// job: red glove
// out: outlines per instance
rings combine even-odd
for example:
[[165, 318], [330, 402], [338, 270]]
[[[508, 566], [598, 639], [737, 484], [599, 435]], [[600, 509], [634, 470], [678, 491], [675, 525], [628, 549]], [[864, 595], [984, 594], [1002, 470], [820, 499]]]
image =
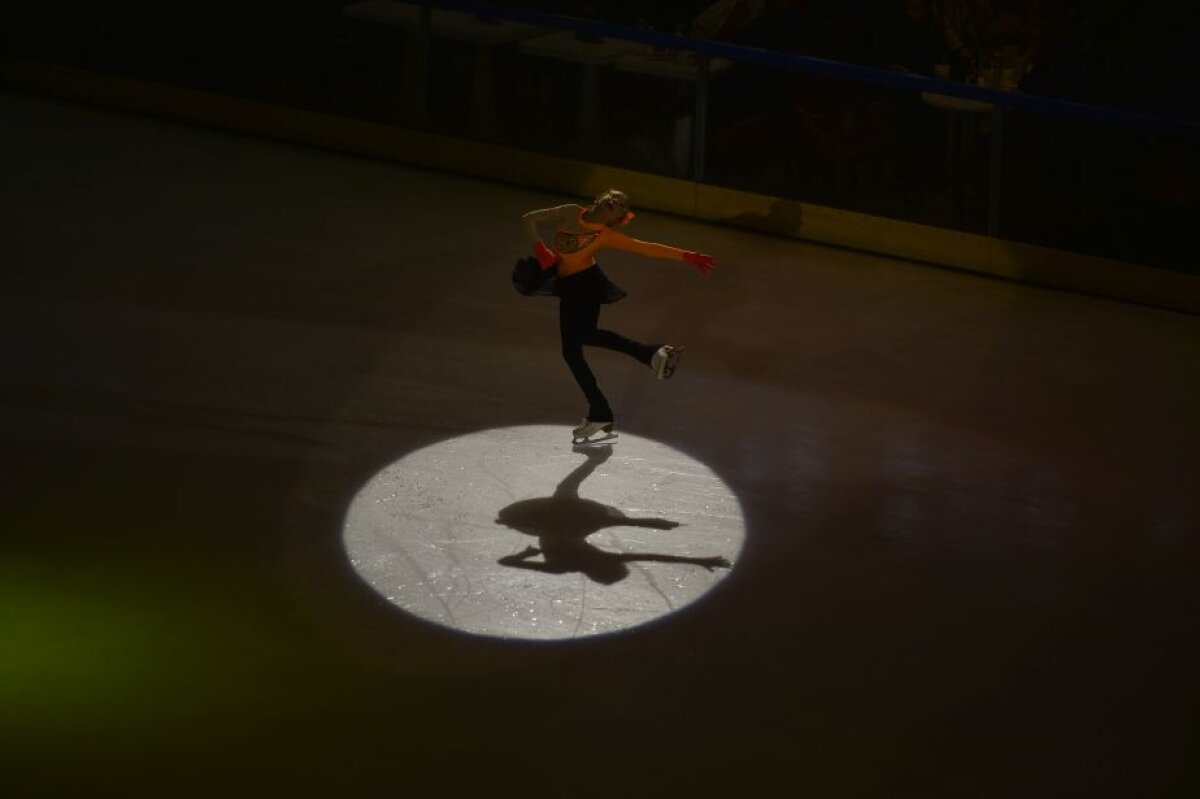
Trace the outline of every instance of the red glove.
[[556, 265], [559, 260], [559, 256], [547, 247], [543, 242], [539, 240], [534, 244], [534, 252], [540, 267], [544, 270], [548, 269]]
[[695, 266], [702, 275], [707, 275], [711, 273], [715, 267], [715, 262], [712, 256], [702, 253], [690, 251], [685, 251], [683, 255], [683, 260]]

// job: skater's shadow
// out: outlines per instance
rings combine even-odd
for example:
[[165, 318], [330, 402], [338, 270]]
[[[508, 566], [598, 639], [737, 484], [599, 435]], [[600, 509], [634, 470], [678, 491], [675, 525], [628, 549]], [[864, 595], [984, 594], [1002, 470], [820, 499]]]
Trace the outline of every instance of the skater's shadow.
[[593, 546], [586, 541], [589, 535], [609, 527], [637, 527], [666, 530], [678, 527], [678, 522], [657, 518], [631, 518], [618, 509], [590, 500], [579, 498], [578, 491], [583, 481], [612, 454], [612, 445], [575, 446], [574, 451], [584, 455], [586, 460], [559, 484], [553, 496], [521, 500], [500, 510], [496, 522], [519, 532], [538, 537], [538, 546], [527, 546], [522, 552], [500, 558], [498, 562], [506, 566], [557, 574], [580, 572], [599, 584], [615, 584], [629, 575], [628, 563], [632, 561], [693, 564], [709, 570], [730, 567], [729, 561], [722, 557], [692, 557], [650, 553], [610, 553]]

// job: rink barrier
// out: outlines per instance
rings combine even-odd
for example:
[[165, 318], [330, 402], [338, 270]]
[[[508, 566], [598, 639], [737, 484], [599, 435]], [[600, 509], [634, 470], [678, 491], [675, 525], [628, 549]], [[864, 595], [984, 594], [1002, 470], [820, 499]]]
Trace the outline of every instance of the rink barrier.
[[722, 58], [784, 71], [801, 72], [897, 89], [915, 94], [926, 92], [989, 103], [1003, 109], [1019, 110], [1158, 134], [1183, 136], [1193, 139], [1200, 137], [1200, 123], [1155, 115], [994, 88], [886, 68], [862, 65], [708, 39], [690, 37], [649, 28], [641, 28], [471, 0], [398, 0], [409, 5], [453, 11], [593, 36], [631, 41], [655, 47], [692, 52], [711, 59]]
[[400, 128], [208, 92], [12, 59], [0, 59], [0, 82], [8, 87], [172, 120], [317, 147], [587, 199], [612, 186], [623, 187], [642, 208], [724, 225], [1036, 285], [1200, 315], [1200, 277], [1123, 262], [689, 181]]
[[926, 92], [990, 105], [990, 152], [987, 186], [986, 234], [992, 238], [1001, 236], [1002, 185], [1006, 147], [1004, 143], [1005, 116], [1013, 110], [1041, 116], [1064, 118], [1094, 126], [1123, 129], [1152, 135], [1178, 137], [1194, 142], [1200, 139], [1200, 123], [1128, 110], [1100, 106], [918, 74], [902, 70], [830, 60], [812, 56], [666, 32], [643, 26], [631, 26], [474, 0], [386, 0], [384, 6], [406, 5], [419, 9], [415, 52], [423, 53], [414, 67], [417, 76], [410, 111], [418, 129], [426, 125], [429, 98], [428, 49], [433, 34], [432, 13], [434, 9], [605, 39], [626, 41], [677, 52], [689, 52], [695, 57], [700, 76], [694, 88], [691, 121], [691, 162], [687, 177], [704, 183], [706, 169], [708, 100], [705, 86], [709, 82], [708, 65], [719, 59], [762, 67], [777, 72], [806, 73], [828, 79], [857, 82], [917, 96]]

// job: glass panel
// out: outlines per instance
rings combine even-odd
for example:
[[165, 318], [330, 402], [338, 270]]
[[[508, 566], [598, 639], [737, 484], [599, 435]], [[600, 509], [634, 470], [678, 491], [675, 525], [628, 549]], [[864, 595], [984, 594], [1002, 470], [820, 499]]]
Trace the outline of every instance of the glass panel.
[[1181, 271], [1197, 271], [1197, 259], [1186, 255], [1193, 246], [1185, 242], [1200, 206], [1200, 149], [1178, 136], [1157, 135], [1051, 116], [1014, 112], [1006, 115], [1000, 233], [1003, 238]]

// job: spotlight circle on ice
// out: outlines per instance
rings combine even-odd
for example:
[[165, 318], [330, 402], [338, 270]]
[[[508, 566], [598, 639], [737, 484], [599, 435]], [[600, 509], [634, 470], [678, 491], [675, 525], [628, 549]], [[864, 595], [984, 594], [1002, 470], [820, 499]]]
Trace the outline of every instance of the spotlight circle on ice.
[[343, 531], [343, 544], [354, 570], [375, 590], [407, 614], [469, 634], [519, 639], [567, 639], [612, 633], [646, 624], [689, 606], [726, 577], [735, 564], [745, 536], [741, 505], [726, 484], [704, 464], [664, 444], [626, 433], [599, 444], [571, 446], [568, 429], [545, 425], [493, 429], [447, 440], [409, 454], [380, 471], [358, 492], [348, 508]]

